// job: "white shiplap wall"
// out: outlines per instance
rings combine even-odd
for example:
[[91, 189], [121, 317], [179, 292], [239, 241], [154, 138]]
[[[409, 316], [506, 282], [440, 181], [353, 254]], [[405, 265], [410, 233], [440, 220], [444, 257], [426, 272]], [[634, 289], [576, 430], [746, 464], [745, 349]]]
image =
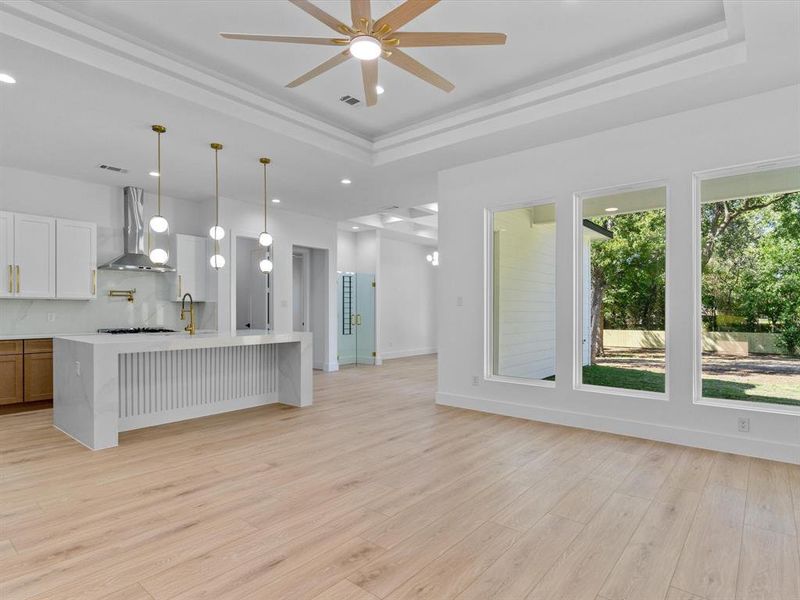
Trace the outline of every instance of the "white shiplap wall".
[[533, 211], [529, 209], [517, 209], [494, 213], [497, 280], [495, 303], [497, 338], [495, 375], [536, 379], [542, 379], [555, 374], [555, 243], [556, 227], [554, 222], [533, 224]]

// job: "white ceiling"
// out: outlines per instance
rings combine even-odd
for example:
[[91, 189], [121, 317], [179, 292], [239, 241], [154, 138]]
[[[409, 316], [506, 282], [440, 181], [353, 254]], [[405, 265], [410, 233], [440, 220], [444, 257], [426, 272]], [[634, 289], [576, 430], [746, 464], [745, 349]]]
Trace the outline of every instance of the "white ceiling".
[[[457, 84], [451, 96], [397, 72], [397, 80], [381, 79], [388, 89], [375, 109], [330, 105], [326, 94], [338, 95], [338, 80], [352, 70], [356, 92], [361, 81], [353, 65], [344, 64], [306, 89], [286, 90], [282, 85], [325, 58], [320, 49], [218, 40], [217, 29], [328, 36], [309, 15], [281, 0], [180, 2], [70, 2], [68, 11], [60, 4], [17, 0], [0, 3], [0, 71], [16, 76], [18, 84], [0, 86], [0, 164], [113, 185], [140, 185], [152, 191], [155, 141], [149, 125], [162, 122], [169, 128], [164, 140], [164, 193], [173, 196], [204, 201], [213, 192], [211, 140], [226, 144], [221, 157], [222, 195], [258, 202], [261, 192], [259, 156], [272, 156], [271, 195], [282, 198], [281, 208], [343, 220], [376, 213], [388, 206], [411, 207], [437, 201], [437, 171], [450, 167], [800, 82], [800, 11], [796, 2], [769, 0], [740, 3], [733, 0], [690, 2], [559, 0], [554, 2], [445, 0], [414, 23], [413, 30], [497, 30], [509, 33], [509, 45], [502, 48], [437, 48], [412, 51]], [[110, 174], [95, 168], [101, 162], [129, 168], [126, 176]], [[344, 4], [335, 1], [327, 10], [344, 19]], [[338, 184], [342, 176], [353, 180], [351, 187]]]
[[[402, 28], [408, 31], [494, 31], [508, 33], [507, 46], [411, 49], [407, 52], [457, 85], [454, 91], [447, 94], [381, 60], [379, 79], [386, 91], [375, 108], [351, 107], [338, 100], [347, 93], [363, 100], [361, 72], [355, 59], [293, 90], [283, 87], [290, 81], [341, 51], [333, 47], [224, 40], [218, 36], [219, 31], [331, 37], [331, 30], [289, 2], [270, 0], [239, 0], [197, 2], [152, 0], [59, 0], [48, 4], [74, 17], [153, 50], [360, 135], [373, 139], [468, 105], [488, 100], [543, 81], [725, 20], [722, 0], [693, 0], [689, 2], [654, 0], [583, 0], [579, 2], [550, 1], [444, 0]], [[315, 0], [316, 4], [343, 22], [350, 23], [349, 1]], [[372, 3], [373, 16], [383, 15], [401, 2], [380, 0]]]

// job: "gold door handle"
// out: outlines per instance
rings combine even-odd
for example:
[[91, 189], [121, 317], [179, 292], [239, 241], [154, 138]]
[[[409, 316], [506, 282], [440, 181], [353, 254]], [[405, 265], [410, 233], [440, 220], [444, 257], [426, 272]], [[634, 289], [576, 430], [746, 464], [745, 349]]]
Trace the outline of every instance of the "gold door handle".
[[13, 294], [14, 290], [14, 286], [13, 267], [12, 265], [8, 265], [8, 292]]
[[20, 293], [21, 286], [21, 282], [20, 267], [19, 265], [16, 265], [16, 293]]
[[96, 295], [97, 289], [97, 273], [96, 269], [92, 269], [92, 296]]

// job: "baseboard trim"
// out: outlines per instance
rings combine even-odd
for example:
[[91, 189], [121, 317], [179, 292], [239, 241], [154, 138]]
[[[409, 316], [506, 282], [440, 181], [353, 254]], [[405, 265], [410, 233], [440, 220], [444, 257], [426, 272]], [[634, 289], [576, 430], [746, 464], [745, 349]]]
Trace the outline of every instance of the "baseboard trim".
[[437, 354], [437, 348], [433, 347], [428, 348], [390, 351], [382, 351], [380, 354], [381, 358], [385, 360], [397, 358], [401, 358], [424, 355]]
[[670, 426], [567, 411], [495, 400], [489, 400], [457, 394], [437, 392], [436, 403], [440, 405], [581, 428], [675, 444], [749, 456], [797, 464], [800, 456], [800, 445], [776, 443], [768, 440], [737, 437], [707, 431], [674, 427]]

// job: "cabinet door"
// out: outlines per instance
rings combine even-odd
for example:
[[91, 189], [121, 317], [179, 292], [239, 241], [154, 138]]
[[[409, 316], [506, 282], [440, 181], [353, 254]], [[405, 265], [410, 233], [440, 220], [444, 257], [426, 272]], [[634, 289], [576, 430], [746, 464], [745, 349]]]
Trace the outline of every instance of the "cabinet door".
[[0, 297], [12, 297], [15, 293], [14, 280], [14, 259], [13, 254], [14, 222], [13, 213], [7, 212], [0, 212]]
[[23, 401], [23, 354], [16, 355], [0, 355], [0, 405], [18, 403]]
[[58, 298], [71, 299], [90, 299], [96, 297], [96, 224], [92, 223], [58, 219], [56, 227], [56, 292]]
[[40, 354], [24, 354], [24, 402], [44, 400], [51, 400], [53, 397], [53, 366], [52, 353], [44, 353]]
[[55, 274], [55, 218], [14, 213], [14, 241], [15, 293], [17, 297], [32, 298], [55, 298], [56, 279]]
[[190, 293], [195, 302], [201, 302], [206, 301], [206, 286], [207, 282], [206, 275], [206, 240], [202, 237], [178, 234], [175, 237], [175, 260], [177, 276], [177, 293], [176, 297], [179, 301], [185, 293]]

